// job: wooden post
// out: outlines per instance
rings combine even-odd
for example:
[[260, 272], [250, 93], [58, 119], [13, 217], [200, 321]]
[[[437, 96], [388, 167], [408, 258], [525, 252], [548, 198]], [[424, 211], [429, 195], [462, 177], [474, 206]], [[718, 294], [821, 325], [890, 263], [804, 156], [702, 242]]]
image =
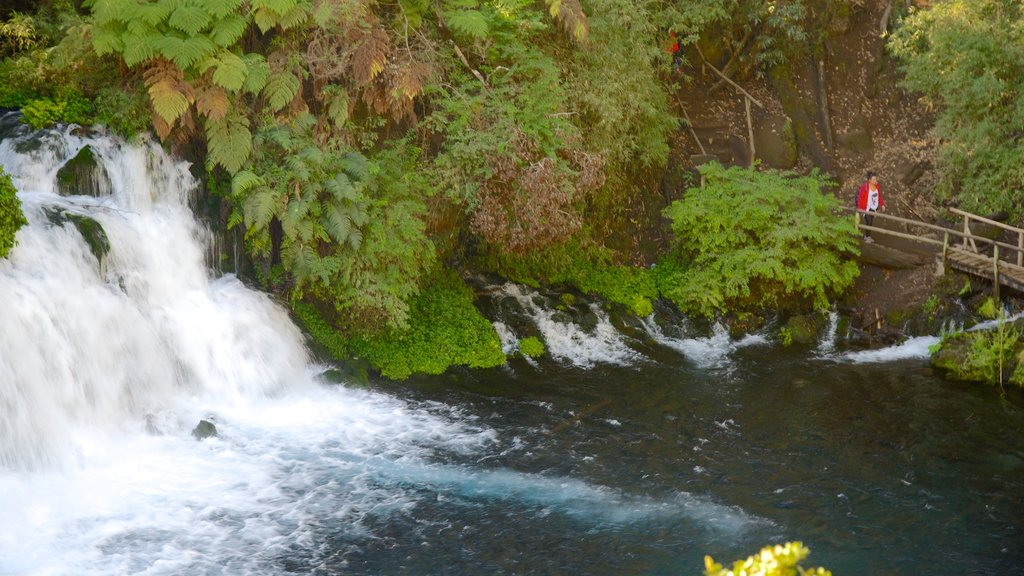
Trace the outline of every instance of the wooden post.
[[755, 148], [754, 135], [752, 124], [751, 109], [751, 100], [748, 95], [744, 100], [745, 103], [746, 117], [748, 129], [748, 134], [750, 153], [750, 165], [754, 166], [756, 152]]
[[947, 255], [949, 246], [949, 232], [944, 232], [944, 239], [942, 255], [942, 264], [944, 270], [946, 266]]
[[995, 300], [998, 306], [1000, 299], [1000, 292], [999, 269], [998, 263], [999, 261], [999, 246], [995, 244], [993, 255], [994, 290], [994, 294]]
[[1017, 266], [1024, 266], [1024, 232], [1020, 232], [1018, 236]]
[[963, 243], [963, 247], [966, 251], [968, 244], [968, 235], [970, 234], [970, 230], [968, 221], [968, 217], [964, 214], [964, 221], [963, 230], [964, 236]]

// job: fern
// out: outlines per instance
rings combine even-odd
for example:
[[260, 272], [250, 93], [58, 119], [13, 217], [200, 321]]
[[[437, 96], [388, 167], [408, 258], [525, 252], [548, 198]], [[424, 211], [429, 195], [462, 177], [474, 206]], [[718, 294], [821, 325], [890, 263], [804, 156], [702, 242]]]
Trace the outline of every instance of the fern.
[[487, 20], [483, 13], [477, 10], [459, 10], [461, 11], [450, 12], [446, 14], [446, 20], [450, 28], [459, 33], [472, 38], [478, 39], [482, 39], [487, 37], [489, 30]]
[[273, 74], [267, 81], [266, 85], [263, 92], [267, 99], [268, 104], [272, 110], [277, 111], [281, 110], [293, 100], [301, 87], [299, 80], [293, 74], [286, 72]]
[[240, 114], [235, 112], [220, 120], [207, 122], [206, 130], [209, 153], [209, 160], [214, 164], [219, 164], [229, 172], [233, 174], [240, 170], [252, 152], [252, 138], [249, 128], [249, 120]]
[[183, 80], [183, 74], [175, 65], [165, 59], [159, 59], [152, 62], [144, 74], [144, 79], [154, 110], [168, 126], [172, 126], [189, 108], [192, 102], [191, 88]]
[[246, 65], [247, 70], [245, 79], [242, 85], [241, 89], [246, 92], [253, 95], [257, 94], [264, 89], [270, 76], [270, 68], [262, 54], [248, 53], [241, 57]]
[[168, 25], [190, 36], [196, 36], [210, 24], [211, 20], [211, 16], [202, 6], [190, 4], [180, 4], [170, 15], [167, 21]]
[[244, 84], [248, 72], [248, 68], [245, 61], [240, 57], [233, 53], [228, 51], [223, 51], [210, 63], [216, 66], [212, 78], [215, 83], [230, 91], [234, 92], [240, 90]]
[[242, 5], [244, 0], [204, 0], [204, 5], [206, 9], [214, 18], [221, 19], [227, 18], [230, 15], [235, 14]]
[[228, 111], [230, 104], [229, 96], [223, 88], [216, 86], [211, 86], [201, 92], [196, 100], [196, 107], [198, 112], [202, 115], [214, 121], [218, 121], [224, 118]]
[[240, 40], [249, 24], [248, 19], [244, 16], [237, 14], [231, 14], [226, 16], [220, 16], [210, 31], [210, 36], [213, 42], [219, 46], [225, 48], [231, 47]]

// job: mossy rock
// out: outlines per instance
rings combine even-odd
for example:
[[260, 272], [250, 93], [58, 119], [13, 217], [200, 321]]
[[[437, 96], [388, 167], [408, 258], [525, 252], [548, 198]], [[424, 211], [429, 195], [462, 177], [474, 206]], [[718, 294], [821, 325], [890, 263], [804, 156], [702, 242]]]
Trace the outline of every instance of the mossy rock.
[[767, 167], [779, 169], [790, 169], [794, 167], [798, 160], [796, 137], [791, 120], [784, 116], [775, 116], [755, 124], [754, 139], [757, 158]]
[[817, 341], [819, 325], [817, 320], [813, 316], [803, 315], [789, 317], [785, 326], [793, 343], [803, 345], [812, 344]]
[[90, 250], [98, 262], [102, 262], [110, 249], [110, 244], [108, 236], [100, 223], [94, 219], [87, 216], [72, 213], [59, 209], [47, 208], [45, 212], [50, 223], [61, 226], [68, 222], [73, 224], [89, 246]]
[[525, 356], [531, 358], [540, 358], [545, 352], [545, 347], [543, 343], [539, 338], [532, 336], [519, 340], [518, 345], [519, 351]]
[[105, 168], [95, 155], [90, 146], [84, 146], [77, 155], [66, 163], [57, 171], [57, 190], [62, 196], [73, 195], [85, 195], [97, 197], [109, 194], [111, 189], [111, 181]]

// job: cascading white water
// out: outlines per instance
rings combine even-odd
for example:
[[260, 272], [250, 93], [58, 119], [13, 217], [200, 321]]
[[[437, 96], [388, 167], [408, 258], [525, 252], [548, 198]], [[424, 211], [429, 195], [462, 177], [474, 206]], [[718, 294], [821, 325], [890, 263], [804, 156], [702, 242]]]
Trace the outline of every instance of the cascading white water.
[[[657, 342], [680, 353], [699, 366], [705, 368], [720, 367], [727, 364], [729, 355], [737, 349], [752, 346], [768, 345], [768, 340], [760, 335], [748, 335], [736, 341], [732, 339], [726, 327], [719, 323], [714, 323], [711, 336], [701, 337], [673, 337], [665, 334], [663, 329], [656, 321], [653, 314], [643, 319], [643, 325], [648, 334]], [[679, 328], [684, 332], [688, 327], [684, 325]]]
[[[244, 289], [232, 276], [213, 280], [205, 269], [203, 253], [210, 236], [189, 214], [186, 199], [195, 186], [186, 164], [173, 161], [154, 143], [130, 145], [102, 136], [78, 136], [70, 129], [46, 133], [35, 151], [18, 153], [19, 138], [0, 142], [0, 162], [13, 178], [30, 224], [18, 234], [18, 246], [0, 266], [0, 298], [6, 311], [0, 319], [0, 431], [0, 465], [11, 468], [57, 467], [66, 461], [70, 431], [76, 423], [113, 429], [132, 425], [140, 416], [174, 408], [180, 396], [247, 396], [278, 391], [302, 380], [308, 364], [300, 336], [283, 311], [261, 294]], [[58, 196], [55, 191], [56, 170], [83, 147], [89, 145], [112, 179], [108, 197]], [[101, 225], [112, 246], [101, 267], [73, 224], [51, 224], [46, 212], [55, 210], [91, 218]], [[253, 358], [258, 361], [239, 363], [237, 358]]]
[[[409, 510], [430, 493], [517, 500], [614, 522], [631, 522], [646, 516], [681, 515], [732, 532], [752, 522], [743, 512], [683, 493], [668, 502], [639, 499], [578, 480], [433, 462], [438, 456], [471, 457], [501, 444], [497, 433], [441, 405], [419, 407], [386, 395], [319, 383], [298, 331], [280, 307], [231, 276], [214, 277], [203, 262], [210, 235], [190, 214], [186, 203], [195, 186], [186, 164], [173, 160], [155, 143], [130, 144], [102, 135], [84, 135], [66, 129], [0, 140], [0, 163], [13, 177], [30, 224], [18, 233], [18, 245], [0, 270], [0, 574], [140, 574], [281, 573], [282, 558], [345, 553], [321, 550], [324, 527], [367, 539], [365, 519]], [[111, 189], [100, 197], [58, 196], [55, 181], [59, 167], [87, 144], [108, 173]], [[101, 265], [74, 224], [50, 217], [59, 212], [91, 218], [102, 226], [111, 246]], [[201, 417], [215, 420], [220, 436], [199, 442], [189, 432]], [[610, 339], [614, 359], [630, 356], [621, 340]]]
[[[631, 349], [626, 343], [623, 336], [612, 324], [607, 314], [596, 305], [590, 305], [591, 312], [597, 319], [596, 327], [589, 331], [572, 322], [559, 321], [556, 317], [557, 311], [537, 304], [533, 299], [538, 296], [526, 288], [517, 284], [509, 283], [493, 289], [502, 296], [514, 299], [542, 333], [545, 345], [551, 356], [557, 360], [582, 368], [590, 368], [599, 363], [627, 365], [642, 357], [639, 353]], [[496, 328], [503, 339], [503, 348], [507, 338], [509, 343], [517, 337], [503, 324]]]

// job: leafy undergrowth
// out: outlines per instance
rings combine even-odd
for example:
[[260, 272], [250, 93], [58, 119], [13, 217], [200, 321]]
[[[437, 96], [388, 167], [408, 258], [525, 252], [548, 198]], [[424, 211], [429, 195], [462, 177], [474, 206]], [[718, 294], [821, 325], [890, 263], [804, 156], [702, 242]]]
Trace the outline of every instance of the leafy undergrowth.
[[339, 360], [354, 358], [365, 359], [385, 377], [398, 380], [406, 379], [413, 374], [441, 374], [451, 366], [464, 365], [473, 368], [485, 368], [503, 365], [506, 360], [498, 336], [490, 322], [482, 316], [473, 303], [473, 293], [453, 272], [445, 271], [434, 276], [423, 291], [411, 299], [408, 329], [391, 328], [374, 334], [362, 334], [346, 338], [326, 322], [313, 306], [300, 303], [295, 306], [296, 313], [314, 339]]

